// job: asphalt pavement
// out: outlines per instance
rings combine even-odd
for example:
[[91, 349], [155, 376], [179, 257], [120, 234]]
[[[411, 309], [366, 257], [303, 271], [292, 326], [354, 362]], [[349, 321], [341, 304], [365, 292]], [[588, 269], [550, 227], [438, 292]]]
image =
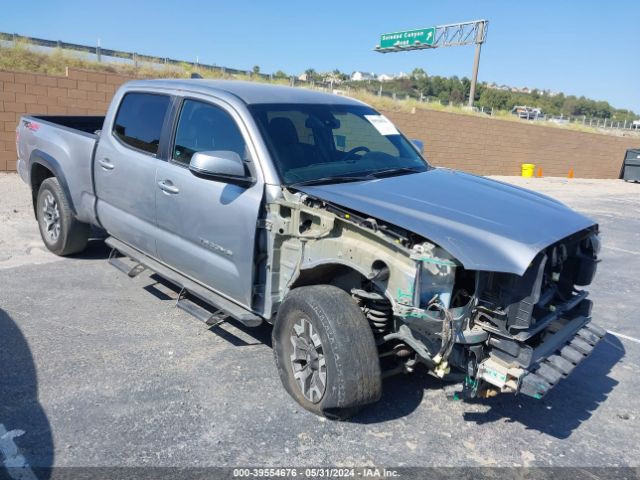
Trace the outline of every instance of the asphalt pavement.
[[0, 427], [13, 434], [0, 436], [0, 447], [5, 453], [12, 447], [30, 466], [300, 466], [315, 465], [366, 466], [638, 466], [640, 455], [640, 312], [640, 185], [617, 181], [501, 178], [556, 197], [599, 221], [603, 235], [602, 262], [591, 290], [594, 321], [611, 331], [588, 358], [541, 401], [521, 396], [503, 395], [490, 399], [465, 402], [448, 399], [440, 382], [422, 371], [385, 380], [383, 399], [346, 422], [333, 422], [307, 413], [284, 392], [274, 366], [269, 325], [251, 329], [232, 322], [210, 328], [174, 306], [175, 292], [148, 272], [131, 279], [106, 263], [108, 250], [100, 240], [92, 241], [86, 253], [65, 260], [48, 253], [40, 241], [28, 191], [15, 174], [0, 174]]

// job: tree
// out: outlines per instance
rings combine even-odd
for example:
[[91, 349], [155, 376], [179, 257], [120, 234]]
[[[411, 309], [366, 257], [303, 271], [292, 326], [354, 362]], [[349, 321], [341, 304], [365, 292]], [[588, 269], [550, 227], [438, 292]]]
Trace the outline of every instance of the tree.
[[[525, 105], [535, 108], [539, 108], [547, 115], [552, 116], [561, 115], [582, 116], [598, 118], [612, 118], [615, 114], [616, 120], [631, 122], [639, 118], [637, 114], [629, 110], [613, 108], [607, 101], [598, 101], [583, 97], [578, 97], [561, 93], [555, 94], [545, 91], [534, 89], [530, 92], [523, 92], [501, 89], [494, 84], [492, 89], [485, 83], [479, 83], [476, 87], [474, 102], [479, 106], [498, 110], [509, 111], [516, 105]], [[470, 91], [470, 78], [428, 76], [424, 70], [418, 67], [413, 69], [409, 77], [397, 78], [382, 83], [375, 80], [364, 82], [348, 82], [359, 88], [365, 89], [372, 93], [377, 93], [381, 87], [386, 92], [395, 92], [400, 98], [409, 95], [415, 98], [422, 96], [429, 98], [436, 98], [445, 103], [464, 103], [468, 98]], [[309, 69], [305, 72], [310, 80], [317, 80], [317, 74], [314, 69]], [[331, 75], [335, 75], [340, 71], [336, 69]]]
[[278, 70], [273, 74], [274, 78], [279, 79], [284, 79], [289, 78], [289, 75], [283, 71], [282, 70]]
[[562, 107], [562, 114], [568, 116], [572, 116], [580, 114], [578, 100], [574, 95], [566, 97]]
[[336, 79], [338, 79], [342, 81], [345, 81], [349, 79], [349, 76], [338, 69], [337, 68], [332, 71], [332, 76]]
[[446, 79], [440, 76], [436, 76], [431, 78], [431, 91], [429, 95], [434, 96], [440, 96], [444, 91], [448, 99], [448, 89], [446, 83]]
[[502, 90], [492, 89], [487, 89], [482, 92], [478, 102], [479, 106], [489, 108], [500, 110], [507, 110], [512, 108], [512, 97], [511, 92]]
[[307, 76], [307, 81], [315, 81], [319, 80], [320, 76], [316, 71], [316, 70], [312, 68], [308, 68], [310, 69], [305, 70], [306, 78]]
[[260, 72], [260, 66], [258, 65], [254, 65], [252, 70], [254, 75], [258, 75]]
[[[468, 99], [470, 92], [471, 80], [466, 77], [461, 78], [462, 92], [464, 92], [464, 100]], [[478, 99], [479, 99], [480, 95], [481, 94], [483, 89], [483, 85], [481, 84], [477, 84], [476, 87], [475, 97], [474, 101]]]
[[603, 118], [611, 118], [613, 114], [611, 106], [605, 101], [596, 101], [594, 111], [596, 117]]
[[465, 95], [464, 95], [460, 89], [456, 88], [451, 91], [451, 92], [449, 96], [449, 101], [453, 104], [460, 104], [464, 102]]
[[425, 70], [419, 67], [415, 68], [414, 68], [409, 77], [413, 80], [419, 80], [423, 79], [427, 77]]
[[449, 102], [449, 94], [446, 90], [442, 90], [437, 96], [440, 101], [444, 104], [448, 104]]

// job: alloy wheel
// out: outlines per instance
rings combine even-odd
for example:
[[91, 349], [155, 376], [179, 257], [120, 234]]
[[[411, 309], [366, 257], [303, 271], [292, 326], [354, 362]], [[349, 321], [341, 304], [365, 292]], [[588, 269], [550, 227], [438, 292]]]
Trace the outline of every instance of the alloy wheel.
[[45, 232], [51, 243], [55, 243], [58, 239], [61, 231], [60, 214], [58, 203], [52, 194], [48, 192], [46, 192], [42, 206], [42, 220]]
[[290, 337], [291, 343], [293, 348], [290, 357], [294, 377], [304, 396], [307, 400], [313, 403], [318, 403], [324, 395], [326, 387], [327, 377], [327, 371], [325, 358], [322, 343], [319, 335], [314, 329], [312, 324], [306, 318], [300, 318], [292, 327]]

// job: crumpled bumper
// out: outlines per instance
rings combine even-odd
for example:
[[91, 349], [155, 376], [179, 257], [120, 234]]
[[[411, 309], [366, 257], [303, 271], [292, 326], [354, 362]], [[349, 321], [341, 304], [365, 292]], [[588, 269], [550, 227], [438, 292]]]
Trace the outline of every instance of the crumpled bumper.
[[521, 393], [525, 395], [540, 399], [563, 378], [567, 377], [593, 350], [596, 345], [607, 333], [604, 329], [592, 323], [589, 316], [581, 316], [575, 318], [568, 324], [547, 339], [533, 351], [526, 366], [522, 365], [514, 366], [505, 364], [491, 355], [479, 364], [476, 378], [496, 387], [500, 391], [504, 392]]
[[579, 363], [583, 361], [593, 350], [597, 343], [606, 335], [606, 330], [592, 323], [587, 323], [566, 341], [562, 343], [549, 355], [538, 360], [535, 367], [526, 372], [520, 379], [518, 392], [536, 398], [541, 398], [563, 378], [567, 377]]

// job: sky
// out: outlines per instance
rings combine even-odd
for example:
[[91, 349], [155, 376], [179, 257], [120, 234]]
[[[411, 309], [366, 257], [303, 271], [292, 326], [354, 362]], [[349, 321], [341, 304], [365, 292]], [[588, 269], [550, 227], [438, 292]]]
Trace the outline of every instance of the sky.
[[419, 66], [431, 75], [471, 77], [475, 47], [469, 46], [389, 54], [384, 55], [373, 51], [381, 33], [405, 30], [479, 19], [489, 19], [488, 35], [481, 54], [479, 80], [514, 86], [548, 89], [610, 102], [616, 108], [629, 108], [640, 114], [640, 0], [539, 0], [535, 1], [463, 0], [450, 1], [412, 0], [324, 0], [320, 1], [288, 0], [179, 1], [155, 0], [92, 2], [69, 0], [33, 0], [19, 2], [4, 0], [0, 15], [0, 31], [94, 46], [100, 40], [102, 47], [159, 56], [244, 69], [259, 65], [262, 72], [270, 73], [280, 69], [296, 75], [311, 67], [318, 71], [339, 70], [350, 73], [356, 70], [379, 73], [409, 72]]

